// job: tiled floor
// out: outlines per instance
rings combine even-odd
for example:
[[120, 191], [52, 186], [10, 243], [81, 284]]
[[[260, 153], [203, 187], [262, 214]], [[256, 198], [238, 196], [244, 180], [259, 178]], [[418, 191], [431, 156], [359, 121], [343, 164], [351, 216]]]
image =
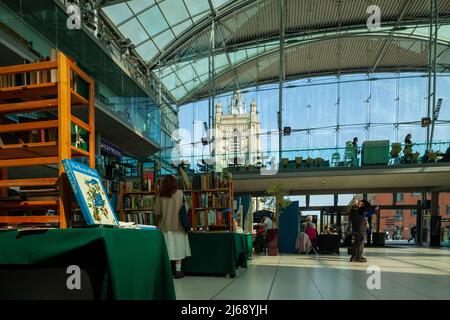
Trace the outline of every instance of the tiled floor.
[[[349, 257], [341, 248], [341, 255], [308, 255], [254, 256], [250, 262], [248, 269], [239, 269], [238, 274], [234, 279], [222, 277], [195, 277], [189, 276], [175, 281], [177, 299], [193, 299], [246, 300], [287, 299], [291, 300], [350, 299], [406, 299], [410, 300], [433, 299], [450, 299], [450, 252], [447, 248], [435, 249], [419, 247], [400, 247], [396, 248], [368, 248], [365, 252], [368, 263], [348, 263]], [[368, 266], [378, 266], [381, 271], [381, 288], [369, 290], [367, 286], [367, 280], [370, 275], [367, 271]]]

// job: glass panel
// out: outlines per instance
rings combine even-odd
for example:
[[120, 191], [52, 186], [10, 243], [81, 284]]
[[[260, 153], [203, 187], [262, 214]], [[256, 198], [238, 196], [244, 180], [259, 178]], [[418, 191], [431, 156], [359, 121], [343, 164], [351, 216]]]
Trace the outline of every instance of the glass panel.
[[153, 39], [156, 44], [160, 50], [161, 50], [171, 42], [175, 37], [172, 31], [170, 30], [168, 30], [163, 33], [157, 36]]
[[222, 6], [222, 5], [228, 3], [226, 2], [231, 2], [228, 0], [212, 0], [212, 2], [215, 8]]
[[173, 72], [168, 75], [168, 76], [163, 79], [162, 80], [163, 84], [170, 90], [174, 89], [180, 82], [176, 76], [177, 75]]
[[189, 28], [192, 24], [191, 20], [188, 20], [178, 25], [173, 27], [172, 29], [176, 36], [178, 36]]
[[339, 194], [338, 197], [338, 206], [345, 206], [349, 205], [352, 200], [354, 195], [352, 194]]
[[148, 61], [152, 59], [158, 52], [158, 50], [154, 44], [151, 40], [150, 40], [137, 47], [136, 50], [144, 60]]
[[106, 14], [111, 21], [116, 25], [129, 18], [134, 14], [132, 12], [126, 4], [123, 3], [112, 6], [109, 6], [101, 9], [106, 13]]
[[164, 2], [160, 2], [159, 5], [161, 9], [162, 12], [170, 25], [174, 25], [189, 18], [189, 15], [184, 4], [183, 0], [165, 0]]
[[208, 0], [185, 0], [186, 5], [192, 17], [193, 16], [194, 16], [205, 11], [210, 11]]
[[367, 99], [366, 92], [366, 82], [362, 81], [348, 82], [345, 81], [358, 80], [358, 78], [352, 78], [344, 77], [340, 86], [340, 106], [339, 119], [340, 125], [353, 125], [362, 124], [366, 122], [366, 104], [363, 102]]
[[183, 97], [187, 92], [188, 91], [181, 86], [176, 89], [172, 91], [172, 94], [176, 97], [174, 98], [179, 99]]
[[154, 5], [154, 0], [132, 0], [134, 1], [129, 1], [127, 2], [130, 7], [133, 11], [135, 13], [137, 13], [151, 6], [152, 5]]
[[203, 13], [196, 16], [192, 17], [194, 22], [195, 23], [207, 16], [210, 12], [209, 11], [204, 13]]
[[310, 206], [333, 206], [334, 204], [334, 195], [311, 195], [310, 198]]
[[155, 6], [150, 9], [139, 15], [138, 16], [139, 21], [140, 21], [151, 37], [168, 28], [169, 27], [161, 12], [157, 6]]
[[219, 70], [225, 66], [229, 65], [228, 64], [228, 59], [226, 55], [227, 54], [222, 54], [215, 56], [214, 61], [214, 65], [216, 70]]
[[144, 29], [142, 28], [140, 24], [136, 18], [134, 18], [119, 27], [120, 32], [122, 33], [125, 38], [129, 38], [134, 44], [138, 44], [147, 39], [148, 39], [148, 36]]
[[427, 82], [425, 78], [407, 78], [403, 79], [400, 79], [399, 86], [399, 122], [420, 121], [423, 116], [425, 116], [426, 108], [427, 107], [426, 94]]
[[[369, 129], [369, 140], [373, 141], [380, 140], [384, 140], [395, 141], [395, 133], [394, 126], [392, 125], [372, 125]], [[362, 142], [360, 139], [360, 143], [362, 146]]]
[[371, 89], [370, 110], [370, 122], [373, 123], [383, 124], [394, 123], [396, 119], [395, 102], [397, 97], [396, 90], [396, 79], [387, 79], [386, 80], [376, 81], [371, 81]]
[[179, 78], [183, 83], [191, 80], [195, 78], [196, 77], [193, 69], [191, 65], [187, 65], [187, 66], [177, 72]]

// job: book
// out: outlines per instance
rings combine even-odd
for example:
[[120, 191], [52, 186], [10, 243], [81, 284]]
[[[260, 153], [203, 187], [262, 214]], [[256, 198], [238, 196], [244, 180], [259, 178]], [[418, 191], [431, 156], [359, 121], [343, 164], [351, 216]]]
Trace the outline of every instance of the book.
[[81, 210], [83, 214], [84, 219], [88, 225], [112, 225], [117, 226], [118, 222], [116, 215], [109, 201], [99, 175], [96, 170], [74, 161], [67, 159], [62, 160], [62, 164]]

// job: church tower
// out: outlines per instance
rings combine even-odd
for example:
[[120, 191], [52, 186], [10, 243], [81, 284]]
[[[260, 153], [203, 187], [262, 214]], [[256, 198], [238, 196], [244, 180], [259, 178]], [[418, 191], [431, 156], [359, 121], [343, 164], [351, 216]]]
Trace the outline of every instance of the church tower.
[[256, 165], [261, 159], [260, 140], [259, 136], [260, 132], [260, 122], [256, 102], [252, 101], [250, 105], [250, 109], [248, 112], [245, 102], [242, 101], [242, 97], [239, 90], [233, 94], [231, 102], [228, 106], [227, 110], [227, 114], [223, 114], [222, 105], [219, 101], [215, 107], [215, 146], [216, 170], [220, 170], [229, 166], [235, 165]]

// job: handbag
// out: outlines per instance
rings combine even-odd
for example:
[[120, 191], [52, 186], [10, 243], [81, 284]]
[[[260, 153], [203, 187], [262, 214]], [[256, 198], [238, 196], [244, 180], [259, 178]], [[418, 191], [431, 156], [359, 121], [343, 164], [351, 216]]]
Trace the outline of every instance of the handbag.
[[187, 233], [191, 230], [191, 226], [189, 222], [189, 220], [188, 213], [186, 208], [185, 199], [183, 195], [183, 202], [182, 207], [181, 207], [179, 212], [181, 224], [184, 231]]

